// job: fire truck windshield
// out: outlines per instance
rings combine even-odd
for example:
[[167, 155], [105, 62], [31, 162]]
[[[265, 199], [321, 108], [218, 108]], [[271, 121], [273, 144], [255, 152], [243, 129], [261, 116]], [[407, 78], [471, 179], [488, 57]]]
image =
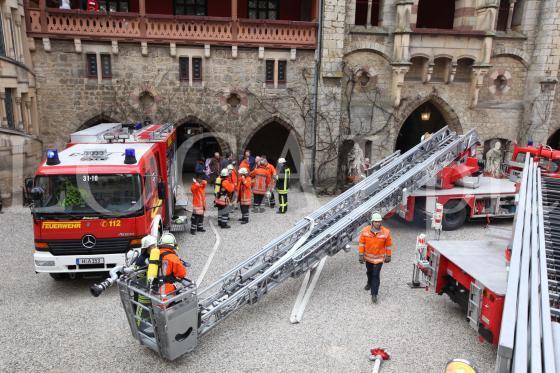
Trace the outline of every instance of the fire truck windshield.
[[143, 211], [140, 175], [136, 174], [78, 174], [76, 175], [64, 175], [38, 176], [35, 181], [35, 187], [42, 188], [42, 196], [39, 202], [35, 200], [34, 213], [41, 215], [61, 215], [66, 217], [81, 218], [88, 216], [94, 217], [105, 216], [109, 217], [116, 216], [135, 216]]

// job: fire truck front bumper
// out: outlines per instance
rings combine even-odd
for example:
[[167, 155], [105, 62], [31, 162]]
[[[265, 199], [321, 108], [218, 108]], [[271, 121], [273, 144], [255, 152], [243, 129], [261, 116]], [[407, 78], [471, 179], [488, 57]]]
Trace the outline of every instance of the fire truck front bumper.
[[97, 272], [108, 271], [116, 266], [125, 265], [125, 254], [82, 255], [73, 255], [55, 256], [48, 252], [42, 252], [36, 251], [33, 256], [34, 262], [35, 272], [40, 273], [68, 273]]

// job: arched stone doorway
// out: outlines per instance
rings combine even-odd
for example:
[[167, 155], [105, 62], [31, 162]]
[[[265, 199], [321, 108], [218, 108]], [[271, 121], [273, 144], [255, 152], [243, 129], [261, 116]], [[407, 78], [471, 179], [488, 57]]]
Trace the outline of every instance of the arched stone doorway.
[[176, 127], [177, 135], [177, 146], [179, 150], [178, 155], [183, 158], [182, 167], [182, 173], [190, 173], [194, 172], [195, 167], [197, 160], [211, 158], [216, 151], [222, 156], [231, 151], [228, 145], [218, 137], [215, 132], [210, 129], [208, 125], [196, 118], [192, 117], [180, 122]]
[[120, 122], [116, 120], [107, 115], [103, 114], [99, 114], [83, 122], [76, 130], [77, 131], [83, 130], [94, 126], [103, 123], [116, 123]]
[[426, 132], [433, 133], [444, 127], [446, 125], [444, 117], [440, 110], [435, 105], [428, 101], [419, 106], [417, 109], [412, 112], [404, 122], [398, 134], [395, 147], [395, 150], [401, 150], [401, 154], [407, 151], [419, 143], [422, 137]]
[[291, 126], [278, 119], [273, 119], [255, 130], [243, 148], [243, 150], [249, 149], [253, 155], [258, 156], [264, 155], [270, 163], [276, 166], [277, 160], [281, 157], [285, 158], [293, 176], [298, 174], [302, 160], [301, 151], [297, 137]]
[[547, 142], [547, 146], [548, 145], [552, 148], [558, 150], [560, 150], [560, 129], [558, 129], [550, 136]]

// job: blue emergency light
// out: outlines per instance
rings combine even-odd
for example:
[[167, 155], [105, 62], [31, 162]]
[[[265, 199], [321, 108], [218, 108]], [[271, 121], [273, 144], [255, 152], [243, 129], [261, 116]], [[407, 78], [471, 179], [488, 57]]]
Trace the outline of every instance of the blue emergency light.
[[142, 124], [140, 122], [136, 122], [134, 126], [134, 130], [140, 130], [142, 128]]
[[529, 146], [533, 146], [533, 140], [528, 140], [527, 145]]
[[48, 149], [47, 152], [47, 159], [46, 164], [49, 165], [56, 165], [60, 164], [60, 160], [58, 154], [58, 150], [56, 149]]
[[125, 148], [125, 158], [124, 163], [127, 164], [133, 164], [137, 163], [137, 161], [135, 155], [135, 149], [131, 148], [127, 148], [126, 150]]

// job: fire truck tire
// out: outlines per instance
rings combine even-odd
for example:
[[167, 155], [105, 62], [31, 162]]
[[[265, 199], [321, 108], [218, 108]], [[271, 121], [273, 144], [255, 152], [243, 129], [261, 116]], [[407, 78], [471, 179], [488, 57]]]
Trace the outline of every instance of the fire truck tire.
[[465, 205], [462, 200], [452, 200], [445, 204], [443, 213], [442, 226], [443, 230], [450, 231], [458, 229], [463, 226], [466, 220], [467, 214], [467, 210]]
[[63, 273], [49, 273], [50, 277], [56, 281], [61, 281], [67, 279], [69, 276], [67, 274]]

